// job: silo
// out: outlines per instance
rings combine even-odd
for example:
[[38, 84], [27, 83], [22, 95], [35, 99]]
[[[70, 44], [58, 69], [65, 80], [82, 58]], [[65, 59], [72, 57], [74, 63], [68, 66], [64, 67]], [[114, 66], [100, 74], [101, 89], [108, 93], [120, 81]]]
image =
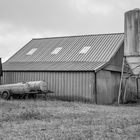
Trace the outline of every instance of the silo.
[[124, 26], [125, 33], [124, 31], [125, 35], [124, 41], [125, 40], [124, 54], [126, 57], [128, 63], [133, 71], [134, 74], [140, 74], [140, 9], [133, 9], [135, 10], [127, 11], [125, 14], [125, 28]]

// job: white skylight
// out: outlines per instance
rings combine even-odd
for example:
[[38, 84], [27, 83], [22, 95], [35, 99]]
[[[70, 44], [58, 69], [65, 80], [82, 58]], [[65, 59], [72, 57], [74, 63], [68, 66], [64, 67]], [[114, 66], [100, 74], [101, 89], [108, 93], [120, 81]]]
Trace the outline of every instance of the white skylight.
[[36, 48], [34, 48], [30, 50], [26, 55], [33, 55], [33, 52], [34, 54], [37, 49], [38, 48]]
[[80, 51], [80, 52], [78, 53], [83, 54], [87, 53], [90, 48], [90, 46], [85, 46], [87, 47], [83, 47]]
[[51, 53], [52, 54], [57, 54], [59, 52], [61, 52], [59, 51], [63, 48], [62, 47], [58, 47], [54, 49]]

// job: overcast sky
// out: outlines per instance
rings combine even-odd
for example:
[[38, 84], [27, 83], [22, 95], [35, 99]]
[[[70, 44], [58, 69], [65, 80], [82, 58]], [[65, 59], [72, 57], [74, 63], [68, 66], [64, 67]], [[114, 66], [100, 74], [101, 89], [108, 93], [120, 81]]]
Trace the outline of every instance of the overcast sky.
[[33, 38], [48, 37], [57, 36], [76, 35], [105, 33], [124, 32], [124, 12], [132, 9], [140, 7], [140, 0], [0, 0], [0, 57], [2, 57], [2, 61], [4, 61], [15, 53]]

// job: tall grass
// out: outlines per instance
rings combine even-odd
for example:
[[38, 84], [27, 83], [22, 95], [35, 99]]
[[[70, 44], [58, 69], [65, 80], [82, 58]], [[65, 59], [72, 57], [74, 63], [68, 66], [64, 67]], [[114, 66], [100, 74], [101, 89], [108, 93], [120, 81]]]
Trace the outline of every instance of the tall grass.
[[117, 139], [115, 140], [122, 139], [138, 139], [140, 136], [140, 112], [139, 105], [134, 107], [128, 106], [102, 106], [90, 104], [85, 104], [77, 102], [48, 101], [35, 100], [37, 101], [30, 100], [20, 101], [15, 100], [11, 101], [0, 101], [0, 139], [5, 139], [9, 140], [14, 139], [23, 139], [30, 140], [39, 139], [43, 140], [47, 139], [58, 140], [76, 140], [107, 139]]

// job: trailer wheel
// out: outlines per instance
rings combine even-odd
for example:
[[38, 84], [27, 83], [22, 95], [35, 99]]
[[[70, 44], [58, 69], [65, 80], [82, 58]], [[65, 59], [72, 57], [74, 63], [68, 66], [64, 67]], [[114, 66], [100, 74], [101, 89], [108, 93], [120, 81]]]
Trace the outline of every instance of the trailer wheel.
[[10, 98], [10, 94], [9, 91], [3, 91], [1, 97], [4, 99], [8, 100]]

